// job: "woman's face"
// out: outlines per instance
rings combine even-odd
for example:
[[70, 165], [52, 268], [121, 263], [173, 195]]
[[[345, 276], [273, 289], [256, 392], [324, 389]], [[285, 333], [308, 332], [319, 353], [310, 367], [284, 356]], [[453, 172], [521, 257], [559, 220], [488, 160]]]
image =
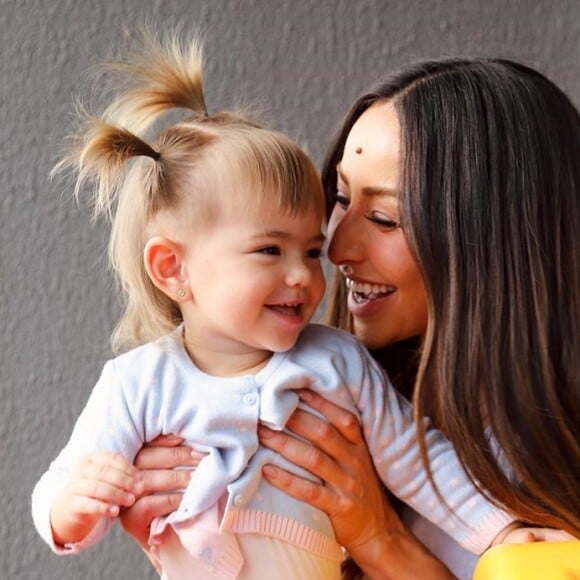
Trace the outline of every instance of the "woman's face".
[[348, 306], [353, 317], [355, 334], [368, 348], [379, 348], [408, 338], [424, 335], [427, 325], [427, 297], [422, 277], [412, 256], [401, 226], [398, 199], [401, 170], [400, 127], [395, 107], [389, 103], [376, 103], [359, 118], [350, 131], [338, 169], [337, 198], [329, 222], [329, 259], [340, 267], [349, 287]]

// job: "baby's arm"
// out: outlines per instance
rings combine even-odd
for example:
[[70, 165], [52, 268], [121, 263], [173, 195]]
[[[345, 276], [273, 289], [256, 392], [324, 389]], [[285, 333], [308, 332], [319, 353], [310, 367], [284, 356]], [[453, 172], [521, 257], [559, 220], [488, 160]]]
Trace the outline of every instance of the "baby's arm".
[[[135, 398], [127, 400], [125, 390], [116, 375], [113, 365], [108, 363], [77, 421], [67, 444], [52, 463], [36, 485], [32, 497], [32, 512], [35, 525], [39, 533], [56, 553], [74, 553], [98, 541], [114, 520], [110, 513], [105, 513], [105, 504], [124, 506], [128, 497], [123, 500], [123, 493], [135, 493], [128, 486], [127, 480], [116, 471], [119, 464], [124, 463], [121, 472], [129, 474], [138, 472], [123, 461], [131, 462], [143, 442], [144, 435], [139, 417], [143, 403], [135, 404]], [[106, 458], [116, 454], [126, 459], [113, 461], [111, 468]], [[83, 536], [86, 541], [74, 542], [76, 536]], [[116, 489], [111, 494], [111, 483]], [[71, 538], [73, 542], [60, 543]]]
[[135, 494], [140, 491], [141, 481], [138, 470], [120, 454], [108, 452], [96, 452], [83, 457], [73, 469], [67, 483], [56, 496], [50, 511], [50, 523], [55, 543], [62, 546], [83, 541], [91, 533], [102, 517], [116, 517], [119, 513], [120, 507], [130, 507], [135, 501]]

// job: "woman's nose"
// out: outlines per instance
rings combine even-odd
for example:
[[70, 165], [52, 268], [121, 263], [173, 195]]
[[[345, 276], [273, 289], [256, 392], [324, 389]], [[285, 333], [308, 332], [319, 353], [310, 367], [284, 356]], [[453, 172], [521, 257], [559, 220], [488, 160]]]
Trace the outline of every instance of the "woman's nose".
[[330, 261], [336, 265], [340, 265], [350, 262], [360, 261], [363, 257], [362, 246], [364, 241], [362, 234], [357, 226], [357, 220], [346, 212], [339, 217], [331, 216], [328, 231], [329, 237], [329, 241], [327, 253]]

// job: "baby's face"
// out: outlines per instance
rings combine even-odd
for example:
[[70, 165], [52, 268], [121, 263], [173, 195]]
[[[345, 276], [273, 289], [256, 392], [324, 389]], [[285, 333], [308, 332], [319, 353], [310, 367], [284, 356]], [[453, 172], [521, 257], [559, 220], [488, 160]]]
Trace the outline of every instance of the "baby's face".
[[324, 294], [325, 284], [321, 261], [324, 238], [322, 231], [322, 216], [315, 212], [303, 212], [296, 215], [267, 207], [265, 203], [249, 206], [241, 199], [231, 206], [221, 208], [219, 215], [203, 234], [193, 235], [185, 239], [184, 264], [193, 298], [185, 318], [188, 339], [193, 339], [193, 333], [208, 346], [210, 340], [222, 352], [240, 353], [250, 349], [278, 352], [290, 349], [296, 341], [300, 332], [311, 319]]

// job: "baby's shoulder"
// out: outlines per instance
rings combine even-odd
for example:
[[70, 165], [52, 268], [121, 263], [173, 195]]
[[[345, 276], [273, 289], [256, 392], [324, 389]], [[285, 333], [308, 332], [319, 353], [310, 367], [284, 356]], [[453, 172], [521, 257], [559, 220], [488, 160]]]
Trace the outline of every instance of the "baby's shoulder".
[[350, 333], [330, 326], [318, 323], [310, 323], [302, 332], [296, 346], [304, 348], [311, 348], [315, 347], [324, 350], [328, 350], [334, 352], [339, 352], [343, 350], [350, 351], [354, 350], [360, 352], [361, 350], [366, 351], [365, 347]]
[[326, 325], [313, 323], [307, 326], [302, 333], [293, 351], [302, 359], [313, 359], [324, 365], [323, 361], [335, 368], [358, 370], [362, 367], [374, 366], [374, 361], [365, 346], [350, 333]]
[[363, 344], [351, 334], [322, 324], [311, 324], [305, 328], [295, 347], [289, 354], [291, 360], [315, 375], [323, 378], [322, 383], [328, 384], [334, 380], [343, 385], [362, 385], [364, 381], [370, 377], [378, 384], [382, 384], [384, 375], [383, 371]]
[[114, 368], [116, 373], [124, 377], [133, 377], [158, 375], [160, 371], [168, 366], [177, 367], [185, 365], [187, 361], [182, 360], [186, 356], [180, 334], [175, 331], [154, 341], [146, 343], [118, 355], [109, 361], [106, 366]]

